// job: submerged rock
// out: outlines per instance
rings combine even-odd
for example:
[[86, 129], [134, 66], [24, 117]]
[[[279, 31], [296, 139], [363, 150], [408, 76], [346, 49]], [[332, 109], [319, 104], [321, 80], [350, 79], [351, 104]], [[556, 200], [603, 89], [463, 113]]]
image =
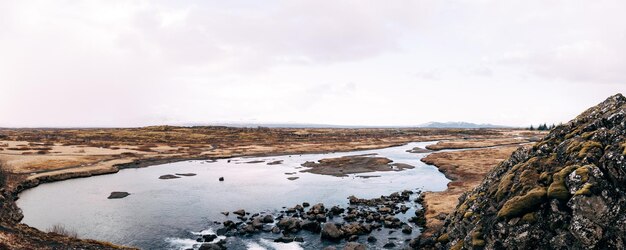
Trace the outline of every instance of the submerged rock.
[[175, 175], [179, 176], [183, 176], [188, 177], [195, 176], [198, 174], [192, 173], [176, 173]]
[[367, 249], [366, 246], [360, 243], [354, 242], [349, 242], [344, 246], [343, 250], [365, 250]]
[[115, 192], [111, 192], [111, 193], [108, 198], [109, 199], [119, 199], [124, 198], [130, 195], [130, 193], [126, 192], [121, 192], [117, 191]]
[[169, 174], [165, 175], [163, 175], [158, 178], [161, 179], [165, 179], [163, 180], [169, 179], [173, 179], [182, 178], [180, 177], [175, 175]]

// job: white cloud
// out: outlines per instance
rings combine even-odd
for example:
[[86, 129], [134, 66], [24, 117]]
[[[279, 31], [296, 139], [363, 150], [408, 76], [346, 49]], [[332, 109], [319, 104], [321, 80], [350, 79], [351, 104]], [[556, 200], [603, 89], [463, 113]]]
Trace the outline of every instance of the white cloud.
[[[288, 1], [196, 1], [192, 2], [140, 1], [2, 1], [0, 6], [0, 126], [133, 126], [162, 123], [232, 121], [337, 123], [344, 124], [415, 124], [433, 120], [463, 120], [519, 125], [534, 121], [558, 122], [570, 118], [586, 106], [594, 104], [604, 97], [624, 89], [626, 78], [626, 35], [625, 18], [622, 14], [625, 4], [619, 1], [514, 1], [505, 3], [500, 1]], [[517, 112], [529, 105], [537, 112]], [[526, 100], [544, 98], [522, 106]], [[499, 97], [517, 94], [517, 99]], [[544, 107], [552, 107], [555, 111], [541, 111]]]

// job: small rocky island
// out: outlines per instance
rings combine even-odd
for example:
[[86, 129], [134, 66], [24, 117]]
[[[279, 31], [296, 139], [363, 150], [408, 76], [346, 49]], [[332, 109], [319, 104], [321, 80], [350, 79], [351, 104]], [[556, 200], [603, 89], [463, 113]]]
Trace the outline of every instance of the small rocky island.
[[329, 175], [340, 177], [346, 177], [350, 174], [356, 174], [383, 171], [400, 171], [414, 168], [414, 166], [401, 163], [392, 163], [393, 161], [387, 158], [368, 155], [357, 155], [353, 156], [346, 156], [335, 158], [320, 159], [317, 163], [308, 161], [302, 164], [302, 166], [309, 168], [300, 172], [307, 172], [316, 174]]

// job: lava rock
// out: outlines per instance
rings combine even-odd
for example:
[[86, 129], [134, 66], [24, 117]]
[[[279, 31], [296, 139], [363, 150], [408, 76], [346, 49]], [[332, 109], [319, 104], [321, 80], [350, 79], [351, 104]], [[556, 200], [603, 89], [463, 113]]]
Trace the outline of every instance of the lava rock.
[[109, 199], [119, 199], [124, 198], [130, 195], [130, 193], [126, 192], [119, 192], [115, 191], [117, 192], [111, 192], [111, 193], [108, 198]]
[[321, 238], [324, 239], [333, 241], [337, 241], [341, 240], [344, 236], [344, 232], [338, 227], [333, 223], [325, 223], [322, 227], [321, 234]]

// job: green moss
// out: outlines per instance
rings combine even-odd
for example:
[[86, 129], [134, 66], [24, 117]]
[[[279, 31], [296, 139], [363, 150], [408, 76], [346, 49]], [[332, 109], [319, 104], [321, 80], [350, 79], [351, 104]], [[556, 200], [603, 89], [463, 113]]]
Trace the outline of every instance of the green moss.
[[450, 250], [461, 250], [463, 248], [464, 240], [459, 240], [456, 244], [451, 247]]
[[579, 128], [570, 133], [565, 136], [565, 139], [569, 139], [575, 136], [581, 132], [581, 128]]
[[500, 218], [511, 218], [516, 217], [529, 212], [533, 210], [545, 201], [546, 195], [546, 189], [543, 187], [538, 187], [531, 190], [524, 195], [514, 197], [505, 202], [505, 203], [502, 207], [498, 212], [497, 217]]
[[569, 199], [570, 195], [569, 191], [565, 184], [565, 179], [567, 175], [568, 175], [578, 167], [575, 166], [569, 166], [562, 169], [558, 172], [553, 175], [553, 180], [548, 189], [548, 194], [547, 192], [548, 198], [557, 199], [561, 201], [565, 201]]
[[463, 213], [470, 207], [467, 205], [467, 201], [465, 202], [459, 206], [460, 207], [456, 210], [460, 213]]
[[574, 152], [579, 151], [581, 147], [581, 143], [577, 141], [571, 141], [569, 145], [566, 150], [567, 155], [568, 154], [572, 154]]
[[441, 235], [437, 238], [437, 242], [443, 243], [447, 243], [449, 240], [449, 234], [447, 233], [445, 233]]
[[540, 181], [541, 181], [545, 183], [551, 183], [552, 181], [552, 176], [551, 174], [547, 172], [542, 172], [544, 173], [541, 173], [539, 177]]
[[581, 148], [578, 154], [578, 157], [582, 158], [586, 156], [589, 151], [596, 148], [602, 149], [602, 145], [600, 143], [593, 141], [588, 141], [584, 143], [583, 143]]
[[592, 184], [588, 183], [586, 183], [582, 188], [575, 193], [575, 195], [583, 195], [588, 196], [592, 194], [591, 189], [593, 186]]
[[498, 188], [496, 194], [496, 198], [498, 201], [503, 200], [501, 199], [505, 197], [504, 196], [509, 190], [511, 186], [513, 178], [515, 177], [514, 173], [509, 173], [502, 178], [498, 186]]
[[528, 223], [532, 223], [536, 222], [537, 218], [534, 212], [533, 212], [525, 214], [522, 218], [522, 221]]
[[590, 131], [592, 132], [586, 132], [581, 135], [582, 138], [587, 140], [591, 138], [595, 133], [595, 131]]
[[581, 167], [576, 169], [576, 171], [575, 171], [577, 175], [581, 176], [581, 181], [583, 182], [587, 182], [589, 177], [589, 167], [587, 166], [583, 166]]
[[539, 178], [538, 174], [534, 168], [529, 168], [521, 173], [519, 179], [518, 183], [525, 187], [531, 187], [528, 189], [532, 189], [532, 187], [536, 186], [536, 183]]
[[475, 247], [484, 247], [485, 245], [485, 241], [482, 236], [482, 232], [481, 231], [477, 231], [473, 233], [472, 234], [472, 246]]

